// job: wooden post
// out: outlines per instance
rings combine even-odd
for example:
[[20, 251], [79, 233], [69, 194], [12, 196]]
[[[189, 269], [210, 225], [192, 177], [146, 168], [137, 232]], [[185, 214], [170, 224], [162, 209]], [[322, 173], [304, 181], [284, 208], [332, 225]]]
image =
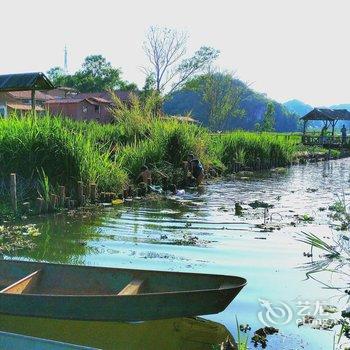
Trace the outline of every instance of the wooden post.
[[307, 125], [307, 120], [304, 120], [303, 128], [303, 132], [302, 141], [304, 144], [305, 140]]
[[56, 204], [57, 198], [56, 200], [57, 196], [54, 194], [50, 194], [50, 201], [51, 209], [54, 210], [56, 209]]
[[66, 200], [65, 191], [65, 186], [60, 186], [59, 189], [60, 189], [60, 193], [59, 198], [60, 206], [63, 208], [65, 205], [65, 198]]
[[36, 107], [35, 94], [35, 89], [31, 90], [31, 105], [33, 113], [35, 113], [36, 108], [34, 107]]
[[97, 187], [95, 183], [90, 183], [90, 199], [92, 203], [95, 203], [96, 202], [97, 194]]
[[10, 174], [10, 190], [12, 209], [13, 207], [14, 212], [17, 212], [17, 198], [16, 175], [17, 174], [14, 173]]
[[42, 198], [38, 197], [36, 200], [36, 208], [39, 215], [42, 212], [43, 208], [44, 200]]
[[30, 202], [25, 202], [21, 205], [23, 206], [23, 211], [28, 214], [30, 211]]
[[77, 186], [78, 201], [78, 205], [82, 205], [84, 204], [83, 201], [83, 183], [82, 181], [78, 181]]

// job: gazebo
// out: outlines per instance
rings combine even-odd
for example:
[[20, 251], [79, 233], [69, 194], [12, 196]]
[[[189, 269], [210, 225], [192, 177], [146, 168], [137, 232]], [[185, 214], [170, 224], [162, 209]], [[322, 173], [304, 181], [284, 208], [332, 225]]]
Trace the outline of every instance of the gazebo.
[[35, 110], [35, 90], [50, 90], [54, 89], [54, 86], [50, 80], [44, 74], [40, 72], [34, 73], [10, 74], [4, 75], [0, 75], [0, 92], [25, 91], [31, 91], [31, 104], [32, 110]]
[[[350, 111], [343, 109], [335, 109], [315, 108], [300, 119], [304, 121], [303, 127], [303, 131], [302, 142], [306, 145], [325, 145], [337, 147], [342, 145], [342, 138], [335, 136], [335, 127], [338, 121], [350, 121]], [[324, 126], [322, 130], [320, 135], [307, 135], [307, 123], [310, 121], [322, 121]], [[331, 133], [330, 137], [325, 136], [325, 131], [331, 126]]]

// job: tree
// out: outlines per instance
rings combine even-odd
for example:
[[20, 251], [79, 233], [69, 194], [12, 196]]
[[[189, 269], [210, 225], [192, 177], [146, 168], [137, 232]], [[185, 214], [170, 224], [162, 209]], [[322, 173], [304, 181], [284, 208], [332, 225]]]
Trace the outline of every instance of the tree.
[[260, 128], [261, 131], [270, 132], [275, 131], [275, 107], [273, 102], [271, 101], [270, 100], [267, 104], [266, 110], [263, 117]]
[[186, 89], [198, 92], [201, 96], [207, 107], [209, 123], [211, 127], [216, 129], [221, 128], [229, 117], [242, 117], [244, 113], [240, 106], [241, 101], [243, 97], [243, 94], [246, 90], [245, 85], [236, 79], [232, 73], [216, 71], [211, 70], [207, 73], [190, 80], [185, 86]]
[[151, 68], [145, 69], [147, 76], [153, 75], [155, 80], [155, 88], [160, 94], [166, 90], [170, 93], [179, 88], [191, 77], [202, 70], [209, 65], [218, 57], [219, 51], [209, 47], [201, 47], [191, 58], [184, 58], [186, 52], [187, 34], [174, 29], [155, 27], [151, 27], [147, 33], [143, 48], [150, 63]]
[[137, 85], [133, 83], [130, 83], [121, 79], [121, 71], [119, 68], [115, 68], [101, 55], [91, 55], [86, 57], [82, 65], [82, 68], [72, 75], [66, 75], [62, 69], [58, 67], [51, 68], [47, 73], [49, 77], [56, 86], [65, 86], [74, 88], [80, 92], [95, 92], [118, 89], [123, 90], [133, 91], [137, 90]]
[[120, 87], [122, 85], [121, 80], [121, 70], [117, 68], [113, 68], [110, 62], [107, 61], [103, 56], [99, 55], [91, 55], [86, 57], [81, 69], [74, 75], [75, 79], [74, 83], [77, 90], [83, 92], [88, 92], [105, 91], [111, 89], [113, 90]]

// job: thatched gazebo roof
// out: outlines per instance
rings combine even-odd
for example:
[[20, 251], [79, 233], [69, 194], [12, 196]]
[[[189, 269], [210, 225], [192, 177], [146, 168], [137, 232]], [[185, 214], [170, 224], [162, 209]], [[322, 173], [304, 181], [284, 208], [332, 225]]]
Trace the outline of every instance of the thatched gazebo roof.
[[315, 108], [300, 119], [304, 121], [331, 121], [346, 120], [350, 120], [350, 113], [348, 110], [344, 109], [331, 109], [319, 108]]

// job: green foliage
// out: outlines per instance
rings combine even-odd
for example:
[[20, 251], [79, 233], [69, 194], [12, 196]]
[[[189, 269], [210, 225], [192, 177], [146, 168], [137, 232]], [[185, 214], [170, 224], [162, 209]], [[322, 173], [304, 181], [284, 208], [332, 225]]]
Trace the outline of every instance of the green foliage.
[[268, 169], [268, 168], [288, 165], [292, 162], [294, 155], [297, 149], [297, 145], [294, 140], [291, 140], [284, 137], [277, 137], [276, 135], [268, 133], [263, 133], [259, 134], [242, 131], [238, 131], [218, 136], [216, 140], [212, 145], [217, 158], [231, 171], [234, 170], [237, 164], [252, 169]]
[[136, 84], [131, 84], [121, 79], [121, 70], [117, 68], [112, 67], [111, 63], [106, 60], [102, 55], [91, 55], [86, 57], [81, 69], [72, 75], [66, 75], [62, 69], [58, 67], [51, 68], [47, 73], [49, 77], [56, 86], [65, 86], [74, 88], [80, 92], [95, 92], [118, 89], [123, 90], [136, 90], [137, 88]]
[[271, 101], [270, 100], [267, 104], [266, 110], [264, 114], [262, 122], [260, 127], [260, 131], [271, 132], [275, 130], [275, 110], [274, 103]]
[[243, 90], [244, 92], [243, 86], [235, 84], [233, 75], [228, 73], [214, 72], [209, 72], [209, 73], [196, 77], [186, 83], [185, 89], [198, 92], [201, 96], [207, 107], [207, 114], [209, 118], [209, 124], [213, 129], [221, 128], [224, 121], [225, 121], [230, 117], [241, 117], [244, 115], [243, 110], [238, 107], [241, 101]]
[[[43, 188], [40, 184], [40, 177], [45, 189], [47, 185], [45, 178], [49, 177], [51, 186], [66, 185], [72, 189], [80, 179], [85, 182], [96, 181], [100, 188], [119, 188], [126, 179], [126, 174], [110, 161], [108, 152], [101, 152], [102, 146], [96, 143], [93, 134], [85, 133], [78, 128], [83, 129], [79, 123], [49, 116], [37, 117], [30, 115], [21, 119], [15, 116], [0, 120], [0, 179], [7, 179], [10, 173], [14, 172], [18, 174], [19, 181], [24, 183], [23, 187], [24, 195], [37, 195], [37, 191], [43, 195]], [[93, 130], [94, 124], [90, 124]]]

